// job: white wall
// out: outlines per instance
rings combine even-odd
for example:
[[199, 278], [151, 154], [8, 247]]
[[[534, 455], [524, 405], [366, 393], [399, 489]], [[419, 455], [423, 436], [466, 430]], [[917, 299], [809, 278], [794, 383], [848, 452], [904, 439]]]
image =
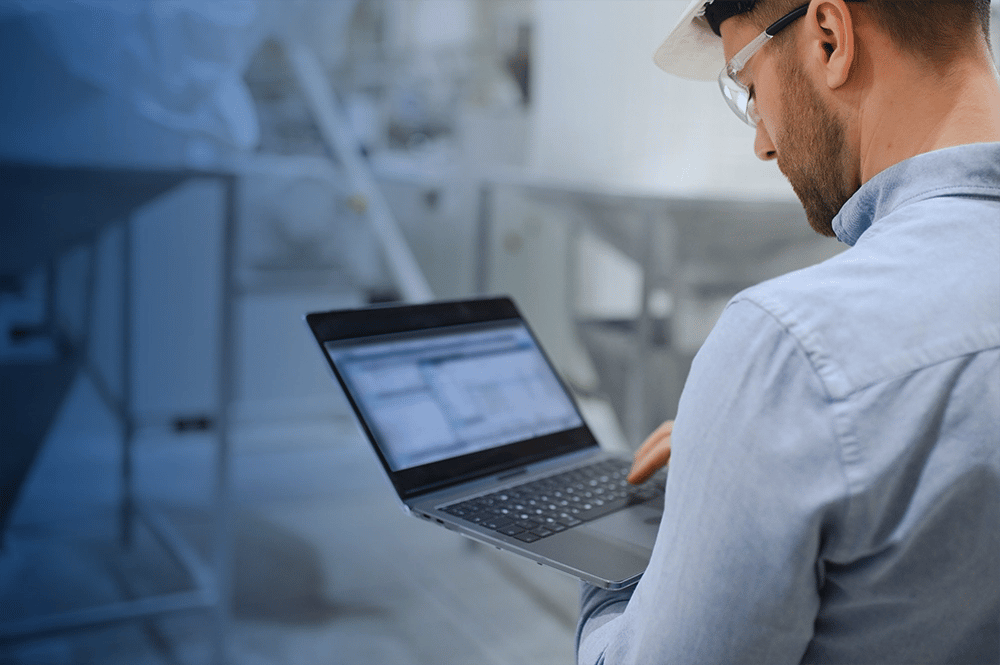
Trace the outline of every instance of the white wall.
[[759, 162], [752, 152], [754, 133], [728, 110], [715, 83], [686, 81], [662, 72], [652, 63], [652, 55], [689, 2], [685, 0], [536, 0], [535, 85], [534, 133], [530, 150], [531, 168], [554, 178], [592, 182], [616, 188], [685, 196], [707, 195], [734, 198], [792, 198], [792, 191], [775, 165]]

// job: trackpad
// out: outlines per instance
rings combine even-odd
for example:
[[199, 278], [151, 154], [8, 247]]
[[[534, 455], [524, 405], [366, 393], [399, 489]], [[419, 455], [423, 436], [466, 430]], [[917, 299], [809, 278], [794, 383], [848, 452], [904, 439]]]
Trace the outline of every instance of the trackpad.
[[578, 528], [603, 536], [622, 543], [646, 549], [651, 550], [655, 541], [659, 526], [662, 510], [662, 504], [656, 506], [654, 501], [654, 505], [648, 505], [637, 506], [608, 515]]

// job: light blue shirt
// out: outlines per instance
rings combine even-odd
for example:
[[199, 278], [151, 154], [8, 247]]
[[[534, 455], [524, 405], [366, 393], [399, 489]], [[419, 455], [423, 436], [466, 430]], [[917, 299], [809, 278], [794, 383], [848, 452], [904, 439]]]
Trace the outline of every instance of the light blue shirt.
[[734, 297], [695, 359], [678, 407], [662, 523], [649, 567], [637, 587], [616, 593], [585, 586], [578, 636], [579, 663], [691, 664], [736, 663], [1000, 663], [1000, 144], [977, 144], [922, 154], [890, 168], [869, 181], [847, 202], [833, 224], [839, 239], [854, 246], [831, 260], [754, 287]]

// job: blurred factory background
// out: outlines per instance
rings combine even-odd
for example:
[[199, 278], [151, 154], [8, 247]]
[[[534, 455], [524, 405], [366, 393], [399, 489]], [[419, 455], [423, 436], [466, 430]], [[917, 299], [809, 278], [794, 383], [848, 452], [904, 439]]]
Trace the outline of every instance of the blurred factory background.
[[[688, 0], [0, 0], [0, 230], [0, 663], [571, 663], [578, 584], [563, 575], [472, 544], [402, 515], [302, 321], [304, 312], [392, 301], [510, 293], [525, 312], [604, 445], [629, 451], [674, 411], [689, 363], [727, 300], [741, 288], [840, 252], [838, 242], [813, 235], [777, 166], [754, 158], [752, 133], [728, 111], [714, 85], [676, 80], [655, 69], [650, 56]], [[994, 2], [993, 44], [999, 44], [1000, 4]]]

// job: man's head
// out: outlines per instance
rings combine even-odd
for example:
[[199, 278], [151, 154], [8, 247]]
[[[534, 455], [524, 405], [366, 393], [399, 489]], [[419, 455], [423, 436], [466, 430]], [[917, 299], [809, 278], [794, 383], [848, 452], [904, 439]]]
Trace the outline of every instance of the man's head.
[[[952, 68], [965, 59], [992, 63], [989, 53], [989, 0], [727, 0], [694, 2], [679, 25], [655, 55], [656, 63], [666, 71], [690, 78], [709, 80], [717, 77], [731, 107], [758, 131], [754, 148], [760, 159], [775, 159], [805, 207], [811, 226], [823, 235], [833, 235], [832, 219], [877, 166], [886, 168], [893, 142], [891, 122], [905, 123], [931, 116], [922, 98], [946, 95], [940, 84], [952, 77]], [[904, 80], [916, 81], [921, 87], [908, 89], [897, 85]], [[907, 99], [908, 90], [922, 99]], [[929, 78], [938, 77], [937, 87]]]

